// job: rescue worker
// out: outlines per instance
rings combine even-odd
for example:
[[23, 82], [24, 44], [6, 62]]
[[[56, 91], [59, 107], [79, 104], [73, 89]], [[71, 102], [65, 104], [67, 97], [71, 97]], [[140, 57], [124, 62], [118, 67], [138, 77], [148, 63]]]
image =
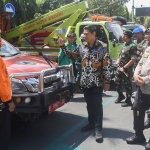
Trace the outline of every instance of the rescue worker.
[[[134, 63], [136, 60], [136, 52], [137, 48], [135, 44], [133, 43], [131, 39], [132, 35], [132, 31], [128, 30], [125, 30], [123, 36], [123, 41], [126, 43], [124, 43], [122, 51], [119, 58], [116, 63], [116, 64], [118, 67], [114, 78], [114, 82], [116, 86], [116, 89], [118, 93], [118, 97], [115, 102], [115, 103], [119, 103], [123, 100], [125, 99], [125, 101], [120, 105], [123, 107], [132, 106], [131, 98], [132, 94], [132, 86], [131, 79], [133, 75], [133, 73], [132, 75]], [[125, 89], [126, 89], [126, 100], [125, 98], [124, 94], [123, 96], [122, 85], [122, 81], [123, 81]]]
[[[134, 75], [134, 80], [137, 86], [139, 87], [135, 99], [138, 99], [134, 101], [133, 108], [134, 126], [135, 134], [131, 137], [126, 139], [126, 142], [129, 144], [141, 144], [145, 142], [146, 140], [143, 133], [144, 128], [144, 124], [145, 112], [150, 106], [150, 47], [148, 47], [145, 51], [135, 70]], [[150, 150], [150, 140], [147, 144], [145, 149], [148, 150]]]
[[[63, 52], [61, 48], [60, 47], [60, 51], [58, 55], [58, 63], [60, 66], [64, 65], [68, 65], [76, 62], [74, 61], [76, 60], [72, 60], [67, 57]], [[69, 33], [68, 35], [67, 33], [67, 42], [65, 44], [67, 48], [71, 51], [72, 51], [76, 48], [73, 46], [74, 38], [73, 34]]]
[[59, 38], [57, 43], [61, 46], [62, 50], [69, 58], [74, 59], [78, 58], [79, 56], [81, 57], [82, 67], [82, 73], [80, 83], [82, 85], [83, 89], [84, 97], [87, 104], [88, 118], [89, 123], [80, 130], [84, 132], [88, 131], [92, 129], [95, 129], [95, 138], [97, 142], [101, 142], [103, 139], [101, 132], [102, 130], [103, 110], [102, 105], [102, 96], [103, 88], [105, 92], [109, 89], [110, 85], [110, 58], [108, 53], [107, 44], [104, 43], [96, 39], [96, 27], [92, 25], [88, 25], [90, 26], [85, 26], [83, 30], [83, 35], [84, 33], [86, 43], [84, 43], [84, 45], [81, 49], [78, 47], [72, 52], [69, 50], [67, 48], [64, 44], [63, 39]]
[[8, 144], [10, 136], [11, 129], [10, 120], [10, 112], [14, 111], [15, 107], [15, 106], [12, 100], [11, 89], [10, 80], [7, 72], [6, 67], [1, 57], [0, 58], [0, 102], [1, 100], [0, 105], [0, 150], [7, 150], [8, 148]]

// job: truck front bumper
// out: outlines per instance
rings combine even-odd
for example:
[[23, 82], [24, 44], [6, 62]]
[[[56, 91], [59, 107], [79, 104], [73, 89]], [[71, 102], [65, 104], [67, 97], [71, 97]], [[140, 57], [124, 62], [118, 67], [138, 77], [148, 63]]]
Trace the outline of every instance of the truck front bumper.
[[[43, 92], [44, 93], [29, 93], [13, 94], [13, 99], [15, 103], [16, 107], [15, 109], [15, 113], [36, 113], [41, 114], [47, 111], [50, 113], [51, 112], [58, 108], [64, 103], [69, 102], [73, 95], [73, 87], [71, 83], [70, 85], [64, 86], [57, 90], [53, 91], [48, 90]], [[50, 106], [53, 104], [55, 104], [55, 105], [51, 110]], [[59, 104], [60, 106], [58, 106]]]

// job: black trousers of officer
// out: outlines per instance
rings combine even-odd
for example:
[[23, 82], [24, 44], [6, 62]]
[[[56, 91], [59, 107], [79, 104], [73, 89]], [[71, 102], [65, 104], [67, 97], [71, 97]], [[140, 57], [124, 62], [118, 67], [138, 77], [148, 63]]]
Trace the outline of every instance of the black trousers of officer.
[[8, 150], [8, 144], [10, 136], [11, 129], [10, 120], [10, 113], [8, 109], [8, 108], [7, 104], [6, 107], [1, 110], [3, 111], [0, 111], [0, 150]]
[[137, 99], [137, 96], [139, 92], [139, 90], [135, 98], [135, 100], [133, 105], [133, 109], [134, 123], [134, 128], [136, 135], [140, 135], [139, 136], [143, 135], [144, 126], [145, 112], [145, 111], [149, 109], [150, 105], [150, 95], [145, 94], [141, 93], [141, 98], [140, 95]]
[[101, 87], [93, 87], [91, 88], [83, 88], [84, 97], [87, 104], [88, 119], [89, 123], [90, 124], [91, 124], [95, 125], [95, 130], [101, 131], [102, 129], [103, 112], [102, 101], [102, 96], [103, 88]]

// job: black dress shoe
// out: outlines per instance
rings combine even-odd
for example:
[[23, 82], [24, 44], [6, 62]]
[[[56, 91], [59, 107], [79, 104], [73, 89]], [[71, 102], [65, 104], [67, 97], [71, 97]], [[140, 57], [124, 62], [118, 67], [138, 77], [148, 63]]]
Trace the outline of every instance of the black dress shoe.
[[[125, 107], [132, 106], [132, 103], [130, 102], [124, 102], [120, 104], [122, 105], [120, 106]], [[132, 111], [132, 108], [131, 109]]]
[[127, 97], [125, 101], [120, 105], [123, 107], [133, 106], [132, 105], [131, 98]]
[[96, 142], [102, 142], [103, 140], [103, 139], [102, 135], [100, 131], [95, 131], [95, 138]]
[[150, 119], [148, 119], [144, 124], [144, 129], [146, 129], [150, 128]]
[[82, 130], [80, 131], [84, 132], [94, 129], [94, 124], [88, 124], [80, 129]]
[[120, 93], [117, 98], [115, 102], [115, 103], [119, 103], [126, 98], [125, 97], [122, 93]]
[[141, 144], [145, 142], [146, 140], [144, 136], [137, 136], [135, 133], [133, 136], [126, 139], [127, 144]]
[[146, 144], [145, 149], [146, 150], [150, 150], [150, 141]]

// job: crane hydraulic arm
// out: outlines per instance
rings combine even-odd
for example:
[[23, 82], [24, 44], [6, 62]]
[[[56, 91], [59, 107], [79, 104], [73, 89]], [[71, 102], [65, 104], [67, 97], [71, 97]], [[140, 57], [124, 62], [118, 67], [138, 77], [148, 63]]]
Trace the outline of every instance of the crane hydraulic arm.
[[[85, 1], [81, 1], [83, 2], [73, 2], [64, 6], [61, 7], [55, 10], [40, 16], [40, 17], [37, 18], [20, 25], [12, 29], [5, 32], [4, 38], [9, 41], [10, 40], [17, 37], [23, 38], [25, 34], [29, 33], [29, 32], [41, 30], [43, 28], [47, 26], [55, 23], [59, 21], [64, 20], [67, 18], [68, 18], [79, 9], [83, 11], [83, 12], [87, 10], [87, 2]], [[69, 24], [68, 25], [69, 27]]]

